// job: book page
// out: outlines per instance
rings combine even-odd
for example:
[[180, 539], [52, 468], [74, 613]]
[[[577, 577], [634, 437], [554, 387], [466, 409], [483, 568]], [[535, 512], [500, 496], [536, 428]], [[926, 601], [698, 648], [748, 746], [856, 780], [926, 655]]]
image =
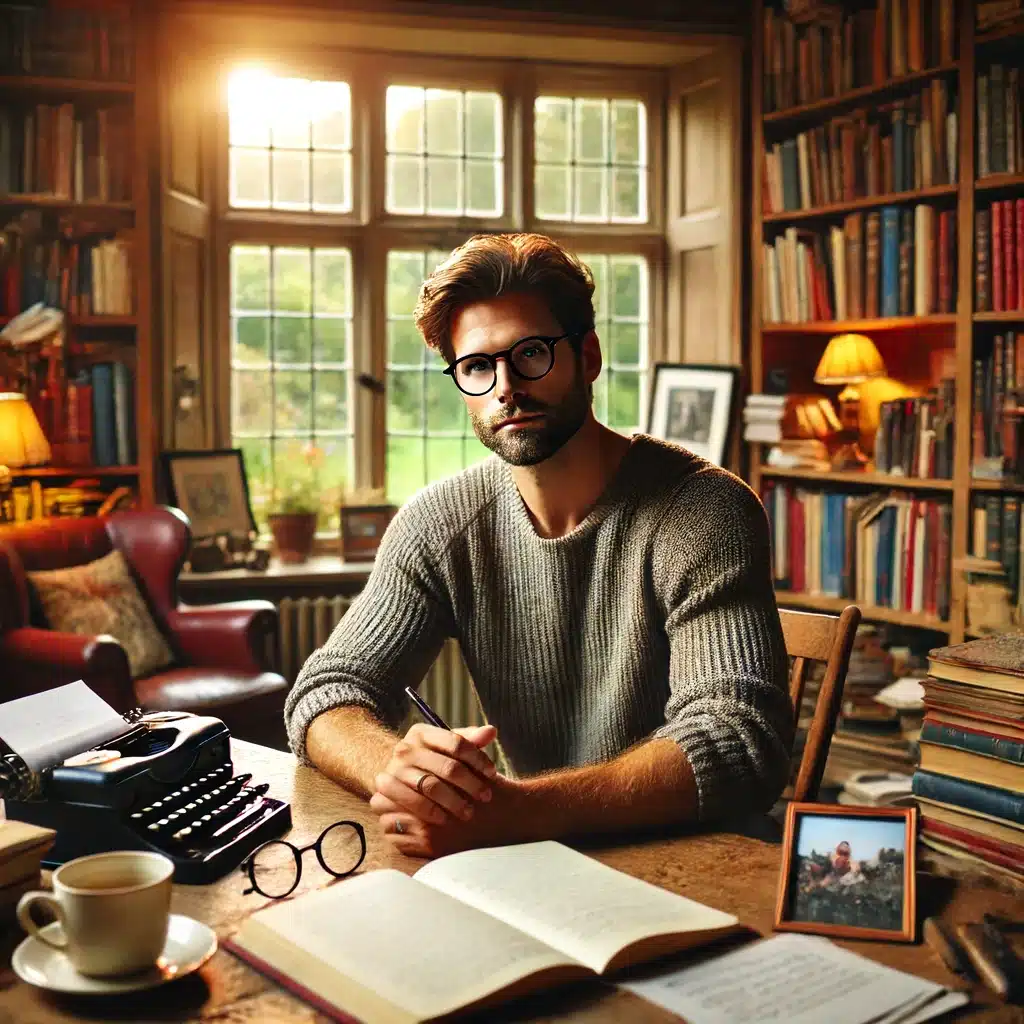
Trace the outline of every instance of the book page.
[[[262, 959], [284, 975], [362, 1019], [429, 1019], [469, 1004], [526, 977], [551, 968], [570, 966], [582, 977], [588, 972], [569, 958], [509, 926], [422, 885], [396, 870], [376, 870], [337, 883], [328, 888], [267, 907], [246, 920], [233, 942]], [[388, 1016], [383, 1002], [402, 1008], [408, 1016]]]
[[[499, 919], [578, 960], [601, 974], [615, 955], [634, 942], [656, 936], [686, 934], [711, 937], [736, 927], [736, 918], [634, 878], [551, 840], [543, 842], [469, 851], [441, 858], [418, 870], [415, 879]], [[683, 940], [675, 949], [691, 944]]]
[[864, 1024], [868, 1022], [928, 1020], [924, 1008], [949, 1008], [948, 991], [941, 985], [889, 968], [837, 947], [825, 938], [792, 934], [756, 942], [701, 963], [643, 971], [619, 986], [684, 1018], [691, 1024], [742, 1024], [747, 1021], [776, 1022], [780, 1024]]

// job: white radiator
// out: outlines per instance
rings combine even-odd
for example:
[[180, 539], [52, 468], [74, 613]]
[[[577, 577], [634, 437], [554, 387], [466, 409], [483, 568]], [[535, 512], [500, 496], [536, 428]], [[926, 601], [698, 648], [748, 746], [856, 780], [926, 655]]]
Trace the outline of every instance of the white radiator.
[[[310, 654], [325, 643], [334, 627], [349, 608], [352, 598], [337, 597], [283, 598], [278, 602], [279, 616], [278, 648], [280, 655], [280, 670], [289, 682], [293, 682], [302, 666]], [[419, 692], [451, 727], [484, 724], [474, 688], [457, 642], [449, 638], [419, 688]]]

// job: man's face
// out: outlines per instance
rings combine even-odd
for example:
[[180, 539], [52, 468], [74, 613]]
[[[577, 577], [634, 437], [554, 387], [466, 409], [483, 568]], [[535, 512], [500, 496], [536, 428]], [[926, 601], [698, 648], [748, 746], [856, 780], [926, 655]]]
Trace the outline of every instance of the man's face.
[[[529, 380], [516, 376], [506, 359], [498, 359], [495, 385], [487, 394], [477, 396], [463, 395], [477, 438], [510, 465], [533, 466], [551, 457], [573, 437], [585, 421], [590, 409], [589, 387], [600, 368], [600, 357], [594, 337], [587, 338], [588, 351], [583, 358], [576, 355], [568, 338], [555, 344], [553, 366], [541, 380]], [[469, 354], [502, 352], [521, 339], [532, 336], [559, 337], [565, 332], [543, 301], [536, 295], [523, 293], [476, 302], [459, 309], [452, 321], [452, 341], [456, 360]]]

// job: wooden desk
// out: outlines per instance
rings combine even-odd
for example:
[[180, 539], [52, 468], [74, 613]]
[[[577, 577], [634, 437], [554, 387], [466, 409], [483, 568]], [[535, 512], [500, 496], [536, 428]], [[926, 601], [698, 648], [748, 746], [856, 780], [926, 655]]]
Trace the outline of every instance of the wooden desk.
[[[221, 949], [199, 974], [150, 992], [117, 998], [90, 999], [55, 997], [20, 982], [9, 969], [10, 942], [0, 969], [0, 1024], [52, 1024], [76, 1021], [221, 1021], [233, 1024], [312, 1024], [326, 1019]], [[696, 900], [738, 915], [743, 923], [769, 935], [781, 853], [774, 825], [765, 828], [765, 838], [729, 833], [686, 836], [594, 848], [587, 851], [605, 863]], [[422, 864], [391, 852], [363, 803], [308, 768], [297, 767], [291, 755], [237, 741], [233, 743], [237, 767], [270, 784], [271, 795], [291, 801], [294, 824], [290, 838], [297, 843], [309, 843], [329, 824], [346, 817], [366, 825], [368, 852], [363, 871], [391, 866], [411, 874]], [[639, 998], [594, 982], [555, 993], [544, 993], [487, 1015], [487, 1021], [568, 1020], [598, 1024], [613, 1021], [647, 1024], [678, 1019]], [[175, 886], [172, 910], [206, 921], [224, 937], [249, 913], [270, 901], [253, 895], [243, 897], [241, 877], [236, 871], [211, 887]], [[927, 947], [865, 942], [843, 942], [848, 948], [887, 964], [946, 984], [954, 980]], [[976, 918], [985, 907], [1024, 918], [1024, 897], [986, 886], [982, 877], [976, 885], [958, 884], [944, 913], [949, 920]], [[1024, 1009], [998, 1005], [984, 990], [977, 995], [981, 1004], [964, 1013], [970, 1020], [1004, 1024], [1024, 1022]], [[301, 890], [315, 889], [329, 881], [312, 857], [306, 859]], [[926, 876], [919, 881], [919, 903], [923, 904], [929, 889]]]

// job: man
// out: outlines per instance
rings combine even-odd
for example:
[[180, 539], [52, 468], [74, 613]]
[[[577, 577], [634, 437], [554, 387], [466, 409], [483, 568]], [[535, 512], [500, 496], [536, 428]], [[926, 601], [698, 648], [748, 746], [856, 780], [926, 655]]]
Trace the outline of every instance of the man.
[[[423, 284], [416, 320], [428, 346], [441, 352], [479, 438], [497, 456], [423, 490], [401, 509], [386, 533], [368, 584], [323, 648], [309, 658], [287, 700], [286, 719], [295, 753], [353, 791], [367, 795], [387, 838], [402, 852], [427, 857], [470, 847], [715, 818], [727, 812], [770, 806], [786, 782], [792, 734], [784, 645], [771, 580], [767, 523], [761, 504], [744, 483], [690, 453], [641, 434], [629, 439], [601, 425], [591, 412], [592, 387], [603, 365], [592, 305], [593, 277], [575, 257], [542, 235], [472, 237]], [[449, 731], [417, 723], [401, 738], [396, 732], [409, 706], [402, 688], [418, 684], [448, 635], [458, 638], [490, 726]], [[483, 750], [497, 735], [514, 776], [500, 776]]]

